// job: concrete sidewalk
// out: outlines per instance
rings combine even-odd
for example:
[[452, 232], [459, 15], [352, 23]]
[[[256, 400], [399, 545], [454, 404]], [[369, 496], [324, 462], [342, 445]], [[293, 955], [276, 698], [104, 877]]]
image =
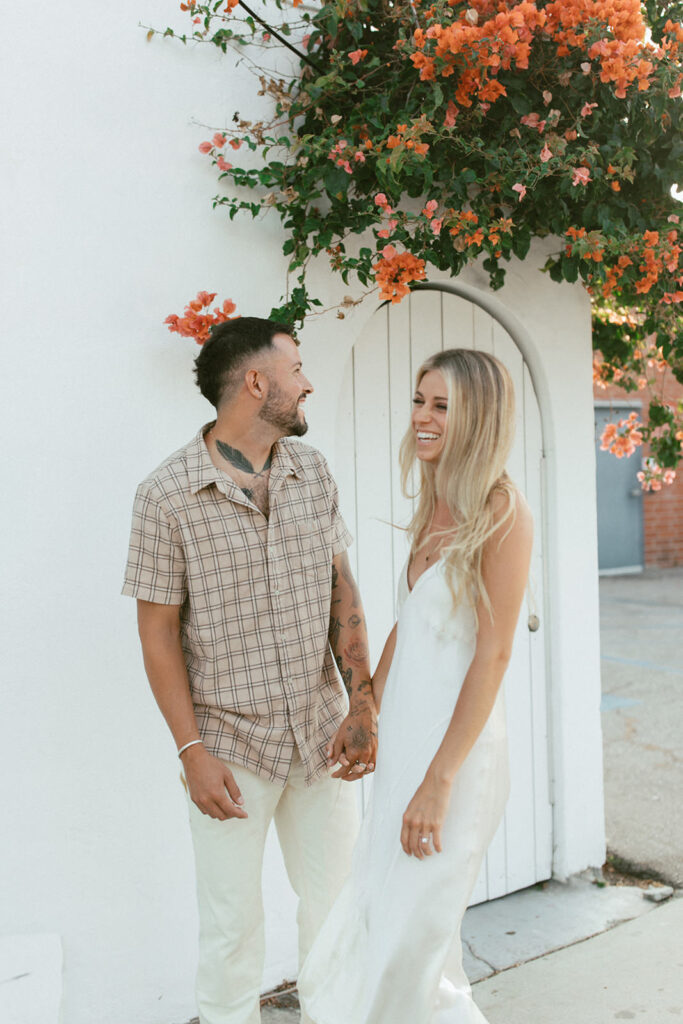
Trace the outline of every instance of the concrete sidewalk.
[[633, 1020], [641, 1024], [666, 1024], [683, 1018], [683, 899], [675, 899], [651, 913], [592, 938], [496, 975], [474, 987], [475, 1000], [491, 1024], [608, 1024], [613, 1021]]
[[683, 568], [646, 571], [640, 575], [604, 577], [600, 580], [601, 637], [606, 824], [608, 850], [619, 866], [658, 877], [683, 888], [683, 715]]

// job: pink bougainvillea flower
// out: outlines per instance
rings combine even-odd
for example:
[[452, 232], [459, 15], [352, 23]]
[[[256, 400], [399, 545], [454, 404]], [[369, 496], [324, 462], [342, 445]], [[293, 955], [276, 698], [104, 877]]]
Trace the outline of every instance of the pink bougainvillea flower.
[[584, 62], [579, 65], [584, 75], [590, 74], [592, 70], [592, 66], [590, 62]]
[[537, 129], [541, 134], [544, 129], [546, 124], [546, 120], [541, 120], [540, 115], [533, 112], [520, 118], [521, 123], [531, 128]]
[[547, 107], [552, 100], [552, 93], [544, 89], [543, 96], [544, 103]]
[[363, 152], [359, 150], [354, 155], [354, 160], [357, 162], [364, 163], [366, 162], [366, 158]]
[[210, 153], [213, 147], [211, 143], [207, 141], [201, 142], [198, 148], [201, 153], [206, 154]]
[[397, 251], [393, 245], [388, 245], [383, 247], [381, 251], [381, 255], [386, 259], [391, 259], [397, 255]]
[[432, 231], [435, 236], [439, 235], [441, 231], [443, 222], [443, 218], [435, 218], [431, 221], [430, 226]]
[[678, 215], [672, 214], [668, 216], [667, 220], [668, 222], [678, 224], [680, 219]]
[[445, 127], [453, 127], [455, 124], [458, 109], [455, 103], [451, 100], [447, 104], [446, 116], [444, 122]]
[[219, 156], [216, 162], [217, 166], [222, 172], [226, 172], [232, 169], [233, 165], [225, 160], [223, 156]]
[[522, 202], [522, 200], [526, 194], [527, 189], [523, 184], [519, 183], [515, 183], [512, 187], [512, 191], [515, 191], [519, 193], [519, 197], [518, 201]]
[[221, 148], [226, 144], [227, 138], [225, 134], [218, 132], [213, 135], [212, 141], [212, 145], [217, 148]]
[[424, 215], [431, 218], [434, 214], [438, 206], [438, 202], [433, 199], [428, 201], [422, 211]]
[[577, 167], [572, 169], [572, 186], [583, 185], [587, 185], [589, 181], [591, 181], [589, 168], [583, 167]]
[[541, 151], [540, 156], [541, 162], [546, 163], [551, 159], [553, 154], [546, 143]]
[[238, 150], [242, 145], [242, 140], [240, 139], [231, 139], [229, 144], [233, 149], [234, 150]]
[[374, 201], [377, 206], [381, 207], [385, 207], [388, 201], [386, 195], [383, 193], [378, 193], [375, 197]]
[[593, 110], [598, 107], [598, 103], [585, 103], [580, 112], [582, 117], [586, 117], [592, 115]]
[[565, 131], [564, 136], [567, 141], [574, 141], [577, 137], [577, 131], [573, 129], [569, 129]]
[[378, 237], [385, 239], [389, 238], [391, 233], [389, 229], [385, 228], [386, 229], [379, 230], [378, 233]]
[[353, 65], [356, 65], [367, 55], [368, 51], [367, 49], [358, 49], [349, 53], [349, 57]]
[[311, 38], [311, 34], [307, 32], [302, 38], [302, 44], [305, 49], [309, 49], [309, 43]]

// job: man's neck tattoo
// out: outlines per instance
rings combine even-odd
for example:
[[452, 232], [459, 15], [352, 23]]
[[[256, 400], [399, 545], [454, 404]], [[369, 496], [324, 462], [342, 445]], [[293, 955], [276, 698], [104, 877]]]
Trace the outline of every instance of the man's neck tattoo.
[[216, 447], [221, 456], [240, 472], [257, 477], [262, 476], [265, 472], [271, 468], [272, 456], [272, 451], [269, 455], [265, 463], [260, 471], [256, 471], [251, 462], [237, 449], [222, 441], [216, 439]]

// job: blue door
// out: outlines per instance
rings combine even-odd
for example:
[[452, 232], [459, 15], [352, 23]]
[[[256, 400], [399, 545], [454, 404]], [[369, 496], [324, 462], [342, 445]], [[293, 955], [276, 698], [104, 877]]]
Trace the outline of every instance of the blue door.
[[606, 573], [642, 571], [644, 563], [643, 546], [643, 493], [636, 475], [641, 468], [642, 459], [639, 448], [629, 457], [618, 458], [610, 452], [600, 450], [600, 437], [607, 423], [620, 421], [635, 411], [641, 416], [642, 410], [640, 403], [620, 404], [598, 402], [595, 406], [595, 424], [597, 471], [598, 544], [599, 570]]

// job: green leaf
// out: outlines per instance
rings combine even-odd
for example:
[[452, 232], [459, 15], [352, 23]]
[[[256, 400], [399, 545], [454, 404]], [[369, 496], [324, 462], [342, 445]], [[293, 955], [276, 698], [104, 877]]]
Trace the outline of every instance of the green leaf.
[[563, 256], [561, 266], [562, 277], [568, 282], [572, 283], [577, 281], [578, 277], [579, 261], [578, 257], [571, 257]]

